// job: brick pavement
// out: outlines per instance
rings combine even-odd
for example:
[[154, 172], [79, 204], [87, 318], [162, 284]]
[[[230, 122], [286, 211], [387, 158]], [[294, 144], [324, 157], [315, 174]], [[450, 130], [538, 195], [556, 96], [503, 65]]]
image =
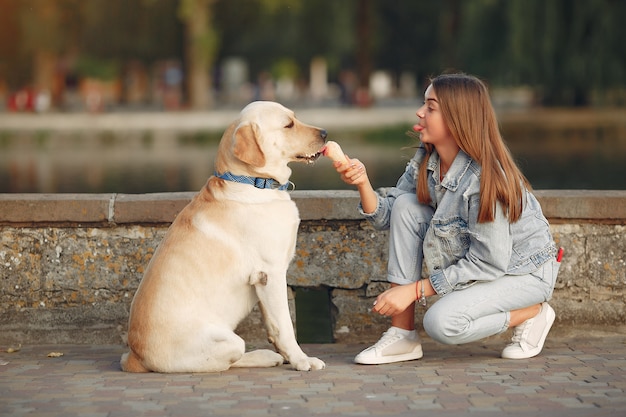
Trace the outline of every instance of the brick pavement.
[[[122, 346], [58, 345], [23, 346], [18, 353], [0, 353], [0, 416], [54, 416], [73, 417], [237, 415], [242, 416], [330, 416], [419, 415], [466, 416], [512, 415], [580, 416], [626, 416], [626, 333], [604, 332], [590, 336], [581, 331], [549, 338], [541, 356], [525, 361], [504, 360], [497, 357], [504, 342], [498, 338], [461, 346], [442, 346], [424, 337], [425, 357], [418, 361], [378, 366], [354, 365], [351, 358], [364, 346], [356, 345], [303, 345], [305, 351], [326, 361], [327, 369], [314, 372], [296, 372], [286, 366], [269, 369], [236, 369], [214, 374], [127, 374], [119, 370], [119, 356], [126, 349]], [[48, 352], [63, 352], [63, 357], [48, 358]]]

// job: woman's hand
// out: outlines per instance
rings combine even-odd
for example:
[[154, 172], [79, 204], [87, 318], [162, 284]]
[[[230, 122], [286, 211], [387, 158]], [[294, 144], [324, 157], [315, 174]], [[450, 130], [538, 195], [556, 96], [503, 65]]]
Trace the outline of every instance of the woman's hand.
[[369, 179], [364, 164], [357, 159], [352, 159], [346, 158], [345, 162], [338, 161], [333, 163], [334, 167], [340, 175], [342, 180], [349, 185], [359, 186], [365, 184], [369, 184]]
[[[364, 164], [357, 159], [351, 159], [346, 155], [341, 152], [340, 156], [334, 155], [333, 163], [333, 165], [343, 181], [347, 184], [356, 186], [360, 195], [362, 208], [365, 213], [372, 213], [376, 210], [378, 202], [378, 197], [373, 188], [368, 177]], [[333, 155], [328, 152], [329, 157]]]
[[385, 316], [393, 316], [399, 314], [405, 310], [416, 301], [416, 287], [417, 283], [402, 285], [397, 285], [380, 294], [375, 301], [372, 310], [373, 311]]

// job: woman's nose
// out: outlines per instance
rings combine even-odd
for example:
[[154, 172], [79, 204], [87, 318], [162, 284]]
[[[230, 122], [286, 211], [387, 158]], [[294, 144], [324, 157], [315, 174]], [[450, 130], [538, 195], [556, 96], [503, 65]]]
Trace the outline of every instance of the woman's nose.
[[418, 109], [416, 112], [417, 117], [421, 119], [425, 117], [424, 108], [425, 107], [424, 105], [419, 108]]

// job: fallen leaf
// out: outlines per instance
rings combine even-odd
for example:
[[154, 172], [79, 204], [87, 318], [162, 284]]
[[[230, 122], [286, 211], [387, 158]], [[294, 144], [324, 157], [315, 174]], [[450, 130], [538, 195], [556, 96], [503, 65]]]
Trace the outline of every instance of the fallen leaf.
[[51, 358], [60, 357], [64, 355], [64, 354], [60, 352], [51, 352], [46, 356]]
[[21, 349], [21, 344], [20, 344], [16, 347], [10, 347], [6, 349], [6, 352], [9, 353], [15, 353], [20, 351]]

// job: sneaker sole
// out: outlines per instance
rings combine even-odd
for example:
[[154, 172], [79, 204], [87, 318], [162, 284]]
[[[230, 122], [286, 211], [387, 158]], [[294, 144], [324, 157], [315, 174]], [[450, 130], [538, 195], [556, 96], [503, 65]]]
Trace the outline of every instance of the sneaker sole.
[[407, 361], [415, 360], [419, 359], [423, 357], [423, 351], [421, 345], [415, 348], [413, 352], [405, 354], [382, 357], [368, 358], [359, 358], [359, 356], [355, 357], [354, 362], [358, 364], [369, 365], [375, 365], [384, 364]]
[[505, 359], [526, 359], [534, 357], [538, 355], [542, 351], [549, 332], [555, 320], [556, 315], [552, 307], [547, 304], [545, 304], [549, 309], [546, 316], [547, 325], [543, 332], [538, 345], [535, 349], [529, 350], [525, 355], [507, 354], [503, 351], [501, 357]]

